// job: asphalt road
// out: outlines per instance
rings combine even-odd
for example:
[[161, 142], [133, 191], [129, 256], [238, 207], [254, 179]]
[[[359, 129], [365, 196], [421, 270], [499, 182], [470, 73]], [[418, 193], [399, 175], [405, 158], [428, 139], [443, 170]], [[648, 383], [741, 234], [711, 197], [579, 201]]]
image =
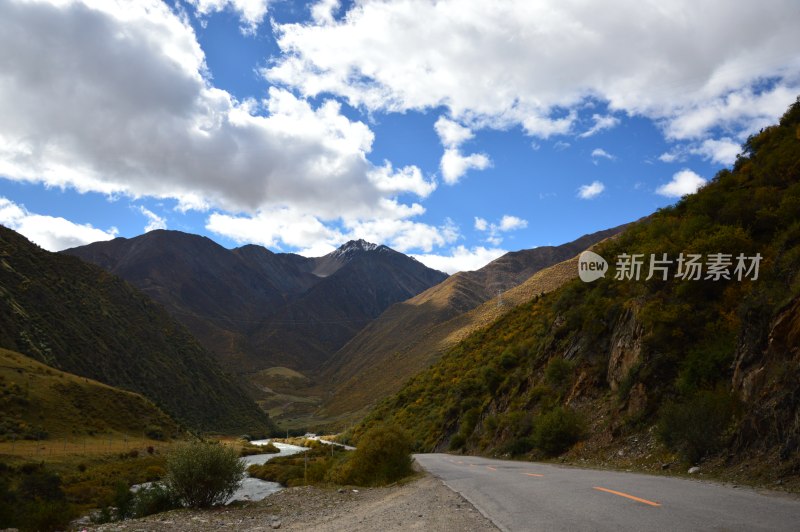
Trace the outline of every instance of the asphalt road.
[[709, 482], [630, 473], [593, 470], [528, 462], [521, 462], [442, 454], [419, 454], [414, 456], [420, 465], [470, 502], [499, 528], [506, 531], [743, 531], [800, 531], [800, 499], [778, 494], [762, 494], [751, 489], [728, 487]]

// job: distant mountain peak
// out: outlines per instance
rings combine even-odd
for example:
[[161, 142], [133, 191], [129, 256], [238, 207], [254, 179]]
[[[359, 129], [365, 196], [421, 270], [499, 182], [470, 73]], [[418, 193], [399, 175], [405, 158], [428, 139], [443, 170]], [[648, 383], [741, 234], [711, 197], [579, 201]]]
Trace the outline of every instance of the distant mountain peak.
[[358, 252], [367, 252], [387, 249], [385, 245], [380, 245], [368, 242], [362, 238], [357, 240], [352, 240], [344, 244], [332, 253], [333, 256], [338, 256], [349, 255]]

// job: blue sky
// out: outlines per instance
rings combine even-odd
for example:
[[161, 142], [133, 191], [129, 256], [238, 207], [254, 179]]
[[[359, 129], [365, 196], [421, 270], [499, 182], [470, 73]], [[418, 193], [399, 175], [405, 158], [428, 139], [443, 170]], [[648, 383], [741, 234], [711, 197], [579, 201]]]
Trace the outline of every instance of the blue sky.
[[162, 227], [203, 234], [228, 247], [251, 243], [317, 257], [355, 237], [386, 244], [447, 272], [477, 268], [507, 251], [566, 242], [583, 234], [632, 221], [693, 192], [720, 169], [731, 164], [746, 137], [776, 120], [800, 92], [800, 4], [793, 0], [741, 1], [570, 1], [385, 0], [296, 2], [285, 0], [38, 0], [0, 3], [0, 221], [51, 251]]

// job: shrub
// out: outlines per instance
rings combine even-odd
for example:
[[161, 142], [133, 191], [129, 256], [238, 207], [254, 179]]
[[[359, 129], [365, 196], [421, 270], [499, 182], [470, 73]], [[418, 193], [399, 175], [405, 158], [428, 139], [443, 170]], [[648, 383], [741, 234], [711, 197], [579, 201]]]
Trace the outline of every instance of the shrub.
[[558, 455], [565, 451], [581, 438], [585, 430], [583, 421], [577, 413], [566, 407], [557, 407], [549, 412], [538, 417], [535, 421], [532, 438], [533, 445], [548, 455]]
[[379, 425], [370, 429], [359, 439], [357, 448], [352, 454], [349, 459], [331, 472], [331, 480], [341, 484], [350, 484], [366, 486], [374, 486], [385, 485], [399, 480], [414, 473], [411, 466], [411, 441], [406, 432], [396, 425]]
[[451, 439], [449, 445], [449, 451], [456, 451], [461, 449], [465, 446], [466, 442], [466, 437], [461, 433], [456, 433]]
[[149, 438], [154, 440], [161, 441], [165, 440], [166, 438], [165, 434], [162, 428], [158, 426], [148, 426], [145, 431], [145, 435]]
[[136, 493], [132, 505], [132, 513], [134, 517], [142, 517], [162, 512], [181, 507], [181, 502], [171, 490], [163, 485], [157, 483], [147, 487], [141, 488]]
[[544, 376], [547, 383], [555, 389], [559, 390], [566, 387], [571, 382], [574, 369], [574, 365], [569, 361], [560, 357], [555, 357], [550, 360], [545, 369]]
[[170, 454], [167, 460], [166, 485], [185, 506], [204, 508], [223, 503], [233, 494], [244, 476], [245, 466], [239, 459], [238, 450], [215, 443], [195, 442], [177, 446]]
[[160, 480], [162, 478], [166, 475], [165, 469], [160, 466], [155, 465], [151, 466], [148, 466], [145, 471], [145, 480], [149, 482]]
[[735, 410], [735, 402], [729, 393], [723, 389], [701, 391], [680, 402], [669, 402], [661, 410], [659, 415], [658, 434], [666, 446], [679, 453], [686, 460], [693, 463], [707, 455], [720, 449], [726, 429], [730, 426]]
[[513, 456], [518, 456], [527, 453], [534, 447], [533, 440], [531, 437], [516, 437], [501, 447], [501, 452]]
[[115, 485], [114, 494], [112, 500], [112, 506], [116, 508], [116, 519], [120, 520], [133, 517], [133, 512], [134, 494], [126, 483], [119, 480]]

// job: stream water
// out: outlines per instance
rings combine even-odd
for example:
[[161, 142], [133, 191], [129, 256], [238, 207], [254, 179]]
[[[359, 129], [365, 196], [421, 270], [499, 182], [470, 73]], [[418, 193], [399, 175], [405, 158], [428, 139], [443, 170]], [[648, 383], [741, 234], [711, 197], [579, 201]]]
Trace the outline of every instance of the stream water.
[[[225, 504], [229, 504], [235, 501], [256, 501], [264, 499], [265, 497], [282, 489], [281, 485], [275, 482], [265, 481], [247, 476], [245, 476], [238, 489]], [[262, 464], [276, 457], [293, 455], [308, 449], [307, 448], [283, 443], [274, 442], [274, 445], [280, 449], [280, 453], [260, 454], [247, 456], [240, 459], [248, 467], [255, 464]], [[256, 445], [266, 445], [271, 440], [256, 440], [249, 443]], [[150, 486], [152, 483], [147, 483], [133, 486], [131, 489], [135, 491], [141, 488]]]
[[[265, 481], [247, 476], [242, 482], [239, 488], [227, 502], [226, 504], [236, 501], [254, 501], [261, 500], [269, 495], [278, 491], [283, 488], [278, 483]], [[276, 457], [293, 455], [305, 450], [307, 448], [298, 446], [275, 442], [274, 445], [280, 449], [280, 453], [262, 454], [247, 456], [240, 459], [248, 466], [256, 464], [262, 464], [271, 459]], [[256, 445], [265, 445], [271, 440], [257, 440], [249, 443]]]

